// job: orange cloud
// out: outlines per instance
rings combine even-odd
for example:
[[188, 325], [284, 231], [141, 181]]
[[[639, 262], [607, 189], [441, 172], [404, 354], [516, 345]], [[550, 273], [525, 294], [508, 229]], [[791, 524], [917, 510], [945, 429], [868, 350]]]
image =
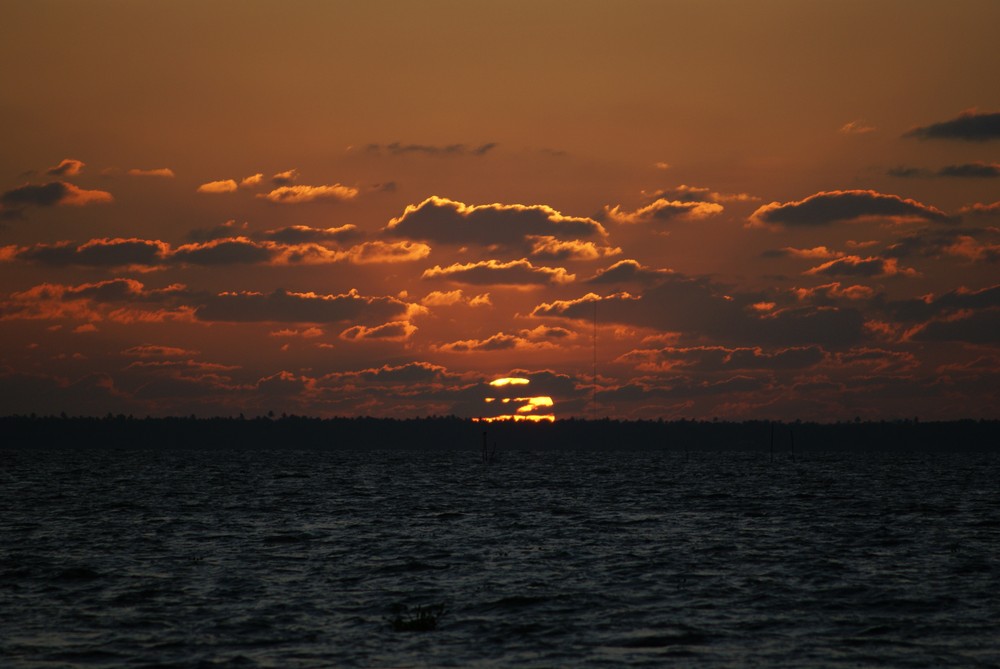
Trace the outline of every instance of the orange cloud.
[[347, 329], [340, 333], [340, 338], [349, 341], [378, 340], [387, 341], [401, 341], [409, 338], [418, 328], [407, 321], [394, 321], [373, 327], [368, 327], [359, 325]]
[[238, 185], [235, 180], [227, 179], [228, 180], [223, 180], [208, 182], [201, 185], [195, 191], [201, 193], [216, 194], [235, 192], [238, 188]]
[[466, 297], [461, 289], [457, 289], [452, 291], [433, 291], [420, 300], [421, 304], [428, 306], [450, 306], [458, 304], [466, 304], [469, 306], [490, 306], [491, 302], [489, 294], [485, 293], [470, 297]]
[[870, 124], [866, 121], [862, 119], [858, 119], [849, 122], [843, 125], [839, 130], [840, 134], [853, 135], [867, 134], [875, 131], [876, 127]]
[[919, 276], [919, 272], [912, 268], [902, 268], [898, 266], [898, 261], [894, 258], [888, 258], [870, 257], [862, 258], [858, 256], [845, 256], [827, 262], [805, 271], [804, 274], [813, 275], [846, 276], [886, 277], [900, 275], [912, 277]]
[[701, 220], [721, 213], [724, 209], [722, 205], [712, 202], [697, 202], [674, 200], [658, 199], [650, 204], [632, 212], [623, 211], [619, 205], [612, 207], [605, 207], [605, 214], [608, 219], [620, 224], [632, 224], [678, 220]]
[[432, 249], [424, 243], [404, 241], [394, 242], [370, 241], [353, 247], [344, 253], [351, 262], [357, 264], [382, 263], [410, 262], [427, 257]]
[[58, 181], [40, 185], [26, 185], [9, 190], [0, 195], [0, 204], [5, 208], [17, 209], [23, 206], [36, 206], [43, 207], [56, 205], [61, 206], [84, 206], [92, 204], [100, 204], [113, 202], [114, 198], [110, 193], [98, 190], [88, 190], [82, 189], [70, 183]]
[[359, 193], [359, 189], [339, 184], [317, 186], [297, 185], [282, 186], [271, 191], [257, 196], [270, 202], [280, 204], [298, 204], [317, 201], [343, 202], [354, 199]]
[[600, 246], [591, 241], [573, 240], [559, 240], [551, 236], [529, 236], [525, 238], [531, 243], [532, 247], [530, 254], [538, 258], [558, 260], [593, 260], [608, 256], [616, 255], [621, 253], [621, 249], [616, 247]]
[[122, 351], [122, 355], [142, 358], [184, 357], [198, 355], [198, 351], [189, 350], [177, 347], [157, 345], [139, 345], [128, 348]]
[[549, 350], [560, 347], [555, 343], [542, 339], [535, 340], [519, 335], [513, 335], [499, 332], [486, 339], [468, 339], [432, 346], [435, 351], [450, 353], [463, 353], [490, 352], [506, 350]]
[[174, 178], [175, 176], [174, 172], [169, 168], [142, 169], [134, 168], [128, 170], [127, 174], [131, 176], [137, 176], [142, 177], [147, 176], [151, 177]]
[[75, 159], [71, 159], [67, 158], [62, 160], [59, 164], [46, 170], [46, 174], [50, 176], [75, 176], [79, 174], [85, 165], [82, 161]]
[[244, 188], [252, 188], [256, 187], [262, 183], [264, 177], [263, 173], [258, 173], [244, 178], [239, 182], [239, 187]]
[[480, 285], [533, 286], [567, 284], [575, 281], [575, 275], [567, 272], [564, 268], [536, 267], [526, 259], [504, 262], [491, 259], [472, 263], [460, 264], [456, 263], [446, 268], [438, 266], [424, 271], [422, 279], [442, 279], [454, 282]]

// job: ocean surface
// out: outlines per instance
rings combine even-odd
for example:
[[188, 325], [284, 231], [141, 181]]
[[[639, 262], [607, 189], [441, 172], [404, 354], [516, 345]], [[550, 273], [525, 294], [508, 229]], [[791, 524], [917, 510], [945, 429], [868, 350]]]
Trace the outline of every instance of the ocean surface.
[[[100, 450], [7, 448], [0, 451], [0, 662], [7, 667], [418, 667], [786, 666], [1000, 667], [1000, 456], [988, 453], [804, 453], [773, 458], [762, 452], [630, 452], [501, 450], [492, 464], [483, 464], [478, 450]], [[395, 631], [390, 621], [397, 607], [444, 607], [433, 631]]]

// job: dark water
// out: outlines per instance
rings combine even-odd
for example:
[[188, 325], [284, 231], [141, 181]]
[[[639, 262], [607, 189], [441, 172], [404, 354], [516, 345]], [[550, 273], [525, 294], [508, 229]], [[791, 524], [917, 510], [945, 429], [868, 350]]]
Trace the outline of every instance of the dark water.
[[[477, 451], [86, 451], [0, 450], [0, 661], [6, 667], [631, 666], [999, 666], [1000, 654], [1000, 459], [997, 455], [815, 454], [769, 462], [767, 454], [739, 452], [691, 453], [503, 452], [499, 462], [484, 467]], [[446, 606], [434, 632], [394, 632], [388, 621], [394, 604]]]

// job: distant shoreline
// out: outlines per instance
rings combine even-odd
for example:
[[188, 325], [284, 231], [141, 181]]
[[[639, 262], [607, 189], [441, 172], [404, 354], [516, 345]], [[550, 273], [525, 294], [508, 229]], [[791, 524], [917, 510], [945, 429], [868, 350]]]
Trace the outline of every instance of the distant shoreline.
[[638, 421], [565, 419], [549, 423], [505, 422], [488, 424], [452, 416], [403, 419], [363, 417], [315, 418], [296, 416], [242, 418], [145, 417], [137, 418], [122, 415], [98, 417], [13, 416], [0, 417], [1, 448], [195, 448], [444, 449], [482, 449], [484, 437], [489, 449], [554, 448], [572, 449], [697, 451], [704, 450], [744, 450], [773, 451], [776, 455], [828, 450], [895, 451], [997, 451], [1000, 440], [1000, 420], [917, 421], [863, 421], [834, 423], [751, 421]]

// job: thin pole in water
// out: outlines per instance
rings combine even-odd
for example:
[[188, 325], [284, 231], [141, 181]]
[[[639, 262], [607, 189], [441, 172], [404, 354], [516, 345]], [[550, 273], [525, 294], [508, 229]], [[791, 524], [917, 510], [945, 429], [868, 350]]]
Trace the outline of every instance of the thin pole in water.
[[592, 402], [593, 420], [596, 421], [598, 413], [597, 408], [597, 301], [595, 298], [593, 305], [593, 375]]
[[772, 421], [770, 425], [770, 461], [773, 462], [774, 450], [774, 422]]

